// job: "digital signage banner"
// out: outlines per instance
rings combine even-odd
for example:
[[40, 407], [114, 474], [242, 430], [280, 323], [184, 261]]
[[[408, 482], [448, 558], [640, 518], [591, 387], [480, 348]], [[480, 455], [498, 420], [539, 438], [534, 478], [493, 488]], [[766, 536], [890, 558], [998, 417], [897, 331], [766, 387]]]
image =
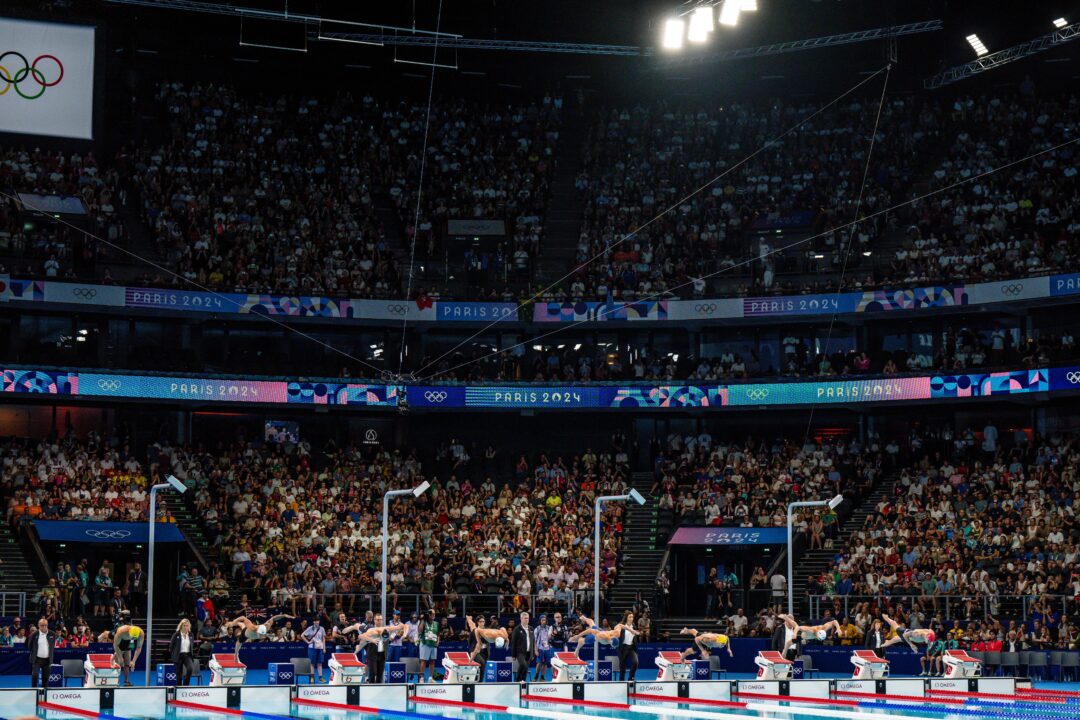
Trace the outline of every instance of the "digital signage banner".
[[93, 27], [0, 18], [0, 132], [5, 132], [93, 140], [95, 32]]
[[[33, 523], [41, 540], [65, 542], [114, 543], [147, 543], [149, 539], [149, 525], [145, 522], [132, 523], [126, 522], [74, 521], [50, 521], [38, 520]], [[184, 542], [185, 538], [174, 523], [157, 522], [155, 528], [155, 542]]]
[[783, 544], [787, 543], [786, 528], [679, 527], [667, 544], [676, 545], [696, 545], [700, 546], [715, 545], [750, 545]]
[[250, 294], [98, 285], [37, 280], [19, 280], [0, 275], [0, 302], [57, 303], [184, 312], [333, 319], [455, 323], [531, 320], [536, 323], [561, 324], [592, 322], [676, 322], [771, 317], [775, 318], [906, 311], [1004, 303], [1080, 294], [1080, 273], [1068, 275], [1046, 276], [960, 286], [936, 286], [891, 290], [782, 296], [683, 300], [653, 299], [623, 302], [588, 301], [576, 302], [539, 302], [521, 311], [513, 302], [436, 301], [425, 303], [402, 300], [383, 300], [265, 294]]

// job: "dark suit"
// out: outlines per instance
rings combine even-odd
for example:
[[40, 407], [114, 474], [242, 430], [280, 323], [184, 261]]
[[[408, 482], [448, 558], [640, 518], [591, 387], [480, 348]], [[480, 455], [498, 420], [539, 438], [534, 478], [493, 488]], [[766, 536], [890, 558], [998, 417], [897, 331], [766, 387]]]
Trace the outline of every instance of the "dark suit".
[[793, 660], [798, 656], [799, 642], [800, 642], [797, 632], [795, 642], [785, 654], [785, 643], [788, 631], [785, 625], [781, 623], [776, 628], [773, 633], [771, 640], [771, 649], [784, 655], [786, 659]]
[[536, 648], [532, 626], [527, 629], [521, 625], [517, 625], [513, 630], [510, 641], [511, 655], [518, 663], [516, 682], [525, 682]]
[[868, 649], [877, 651], [878, 655], [884, 658], [886, 652], [882, 647], [885, 641], [886, 633], [885, 628], [875, 631], [870, 627], [866, 633], [864, 639], [864, 646]]
[[169, 645], [170, 656], [175, 669], [177, 686], [188, 686], [194, 673], [194, 661], [193, 656], [200, 641], [193, 633], [188, 633], [188, 648], [186, 652], [181, 652], [181, 644], [182, 640], [180, 632], [174, 632]]
[[43, 658], [38, 656], [38, 646], [40, 631], [36, 628], [30, 633], [26, 647], [30, 652], [31, 676], [31, 687], [36, 687], [39, 671], [41, 676], [41, 687], [47, 687], [49, 673], [53, 660], [56, 638], [55, 633], [50, 630], [46, 633], [48, 648], [48, 656]]

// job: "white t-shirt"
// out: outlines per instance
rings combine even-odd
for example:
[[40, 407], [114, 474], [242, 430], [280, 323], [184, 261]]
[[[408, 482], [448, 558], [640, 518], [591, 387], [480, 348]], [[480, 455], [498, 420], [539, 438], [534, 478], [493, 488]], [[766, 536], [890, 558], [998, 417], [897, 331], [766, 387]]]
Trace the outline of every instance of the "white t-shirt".
[[37, 645], [36, 656], [39, 658], [48, 658], [49, 654], [49, 642], [47, 634], [39, 632]]

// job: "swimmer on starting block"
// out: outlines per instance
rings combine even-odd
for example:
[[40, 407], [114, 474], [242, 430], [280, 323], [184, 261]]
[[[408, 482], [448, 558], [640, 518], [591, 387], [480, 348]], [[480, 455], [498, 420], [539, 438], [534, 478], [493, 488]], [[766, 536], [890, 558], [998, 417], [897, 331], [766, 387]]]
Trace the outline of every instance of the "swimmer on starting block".
[[129, 679], [129, 671], [134, 672], [135, 664], [143, 646], [145, 638], [143, 631], [135, 625], [125, 624], [117, 628], [113, 637], [114, 652], [111, 661], [113, 666], [120, 668], [123, 676], [125, 686], [131, 686]]
[[906, 643], [914, 652], [919, 653], [917, 645], [922, 644], [932, 644], [936, 639], [936, 634], [933, 630], [925, 629], [906, 629], [899, 623], [889, 617], [888, 615], [882, 614], [882, 617], [896, 635], [883, 643], [881, 647], [883, 649], [895, 644], [902, 642]]
[[710, 658], [709, 648], [718, 650], [726, 649], [730, 657], [734, 657], [731, 649], [728, 636], [720, 633], [705, 632], [701, 633], [695, 629], [684, 627], [679, 633], [683, 635], [690, 635], [693, 639], [693, 644], [682, 653], [680, 659], [685, 661], [687, 657], [695, 652], [695, 647], [700, 653], [701, 660]]
[[469, 657], [484, 666], [488, 658], [489, 645], [493, 644], [498, 648], [506, 647], [509, 643], [509, 634], [505, 628], [498, 627], [498, 616], [492, 616], [492, 627], [487, 627], [485, 619], [482, 615], [477, 618], [477, 622], [474, 622], [472, 616], [466, 616], [466, 624], [468, 629], [473, 635], [476, 644]]
[[282, 614], [270, 617], [265, 623], [258, 625], [246, 616], [241, 616], [225, 624], [226, 630], [231, 632], [232, 627], [240, 627], [243, 631], [242, 635], [237, 638], [234, 653], [238, 661], [239, 651], [242, 643], [246, 641], [254, 641], [267, 639], [276, 622], [282, 619], [292, 620], [296, 617]]
[[785, 624], [785, 626], [794, 631], [795, 635], [785, 648], [785, 652], [795, 641], [795, 636], [800, 636], [804, 642], [814, 641], [818, 641], [822, 642], [827, 639], [830, 631], [840, 633], [842, 628], [837, 620], [831, 620], [822, 624], [809, 626], [805, 625], [801, 625], [791, 616], [784, 614], [777, 615]]
[[594, 622], [583, 614], [579, 614], [579, 620], [587, 626], [583, 631], [569, 638], [568, 642], [578, 641], [574, 652], [576, 656], [585, 643], [586, 637], [591, 635], [598, 644], [607, 645], [613, 649], [618, 648], [621, 632], [625, 630], [635, 636], [639, 636], [640, 632], [629, 626], [622, 623], [617, 624], [611, 630], [601, 630], [596, 628]]

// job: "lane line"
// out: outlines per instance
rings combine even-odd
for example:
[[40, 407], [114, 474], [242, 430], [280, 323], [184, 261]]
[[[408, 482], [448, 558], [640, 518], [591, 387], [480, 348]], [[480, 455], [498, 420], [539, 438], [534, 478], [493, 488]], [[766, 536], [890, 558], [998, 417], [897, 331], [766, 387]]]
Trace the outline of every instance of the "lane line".
[[95, 718], [107, 718], [111, 720], [129, 720], [122, 717], [98, 711], [93, 711], [61, 705], [54, 703], [43, 701], [37, 703], [37, 707], [60, 712], [64, 712], [84, 717]]
[[369, 714], [377, 714], [426, 720], [445, 720], [445, 716], [371, 707], [339, 703], [310, 699], [292, 698], [292, 703], [302, 705], [332, 709], [338, 709]]
[[546, 702], [556, 704], [564, 704], [592, 707], [627, 710], [632, 706], [626, 703], [591, 700], [579, 700], [563, 698], [538, 696], [525, 694], [521, 696], [521, 700], [532, 702]]
[[728, 701], [715, 699], [697, 698], [680, 698], [663, 695], [658, 695], [643, 693], [631, 693], [630, 697], [637, 699], [642, 699], [651, 701], [670, 702], [675, 702], [687, 704], [697, 704], [721, 707], [739, 708], [745, 709], [748, 704], [744, 702]]

